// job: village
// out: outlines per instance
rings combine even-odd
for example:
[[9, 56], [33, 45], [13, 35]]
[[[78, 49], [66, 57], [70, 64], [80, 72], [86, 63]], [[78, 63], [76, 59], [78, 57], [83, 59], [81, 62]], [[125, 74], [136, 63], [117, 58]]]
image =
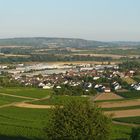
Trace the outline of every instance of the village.
[[1, 76], [6, 74], [11, 76], [10, 80], [13, 81], [11, 80], [17, 81], [20, 85], [30, 87], [36, 87], [46, 89], [58, 89], [65, 88], [68, 86], [73, 87], [80, 88], [84, 91], [83, 92], [82, 94], [89, 95], [87, 94], [92, 94], [94, 90], [94, 94], [99, 93], [108, 93], [118, 91], [130, 90], [134, 90], [139, 91], [140, 89], [140, 82], [138, 81], [133, 80], [133, 78], [136, 74], [136, 71], [133, 70], [123, 71], [120, 70], [119, 65], [109, 64], [105, 64], [99, 65], [90, 63], [84, 64], [60, 64], [52, 64], [40, 63], [38, 64], [27, 65], [23, 64], [18, 64], [10, 66], [5, 65], [1, 65], [0, 68], [0, 72]]

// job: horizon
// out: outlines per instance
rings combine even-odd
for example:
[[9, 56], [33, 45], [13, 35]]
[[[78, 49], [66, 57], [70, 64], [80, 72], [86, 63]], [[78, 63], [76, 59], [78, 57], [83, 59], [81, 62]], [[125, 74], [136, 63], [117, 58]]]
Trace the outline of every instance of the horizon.
[[48, 1], [40, 0], [35, 0], [37, 1], [32, 0], [28, 1], [27, 0], [21, 1], [16, 0], [8, 1], [10, 0], [0, 1], [0, 13], [1, 21], [0, 28], [1, 32], [0, 37], [1, 39], [6, 38], [23, 38], [30, 37], [50, 37], [55, 38], [53, 37], [64, 38], [75, 38], [107, 42], [118, 41], [124, 41], [139, 42], [140, 30], [139, 26], [140, 24], [140, 19], [138, 18], [140, 13], [140, 7], [139, 9], [140, 1], [138, 0], [123, 0], [125, 1], [119, 0], [116, 1], [112, 0], [78, 0], [76, 1], [72, 0], [68, 1], [62, 0], [46, 0]]
[[26, 36], [28, 37], [24, 36], [26, 37], [10, 37], [4, 38], [6, 37], [2, 38], [0, 36], [0, 40], [7, 39], [24, 39], [28, 38], [26, 39], [35, 38], [50, 38], [63, 39], [78, 39], [90, 41], [104, 42], [111, 42], [109, 43], [114, 42], [138, 42], [139, 44], [140, 40], [136, 41], [126, 40], [114, 40], [110, 41], [112, 40], [108, 41], [110, 40], [105, 41], [101, 40], [94, 40], [82, 38], [70, 37], [59, 37], [53, 36], [55, 37], [41, 36]]

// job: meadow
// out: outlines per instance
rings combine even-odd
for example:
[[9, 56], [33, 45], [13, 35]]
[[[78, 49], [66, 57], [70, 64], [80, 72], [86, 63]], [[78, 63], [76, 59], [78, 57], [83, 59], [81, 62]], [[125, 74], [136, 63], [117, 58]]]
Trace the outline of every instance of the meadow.
[[125, 98], [129, 98], [127, 99], [131, 98], [130, 99], [134, 98], [132, 99], [136, 98], [140, 98], [140, 91], [136, 91], [132, 90], [133, 91], [123, 92], [117, 92], [116, 94]]
[[27, 88], [22, 87], [18, 88], [0, 88], [0, 93], [4, 93], [12, 95], [24, 96], [28, 97], [37, 98], [41, 98], [46, 97], [46, 96], [51, 94], [51, 90], [46, 90], [35, 88]]
[[[27, 102], [31, 104], [40, 105], [63, 105], [67, 103], [72, 100], [76, 100], [76, 101], [80, 100], [83, 101], [88, 99], [88, 97], [74, 96], [56, 96], [52, 95], [52, 91], [51, 90], [47, 90], [31, 88], [0, 88], [0, 93], [3, 93], [7, 95], [0, 95], [0, 139], [5, 140], [47, 140], [47, 138], [44, 127], [48, 126], [48, 122], [51, 116], [52, 109], [43, 109], [39, 108], [39, 109], [35, 108], [35, 109], [32, 108], [16, 107], [12, 105], [10, 106], [2, 106], [12, 103], [16, 103]], [[131, 131], [132, 127], [130, 126], [125, 126], [116, 124], [112, 124], [112, 140], [128, 139], [130, 136]], [[49, 98], [45, 98], [49, 96], [51, 96]], [[29, 98], [34, 98], [32, 99], [27, 99]], [[13, 95], [14, 96], [9, 96], [9, 95]]]
[[140, 116], [135, 116], [137, 117], [130, 117], [118, 118], [113, 119], [116, 121], [128, 123], [139, 124], [140, 124]]

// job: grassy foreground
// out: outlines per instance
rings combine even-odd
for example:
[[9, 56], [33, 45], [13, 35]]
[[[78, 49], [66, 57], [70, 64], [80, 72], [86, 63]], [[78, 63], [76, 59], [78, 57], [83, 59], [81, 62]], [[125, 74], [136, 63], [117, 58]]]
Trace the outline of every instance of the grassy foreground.
[[[27, 108], [9, 107], [3, 107], [5, 108], [0, 108], [0, 140], [47, 140], [46, 134], [44, 130], [44, 127], [48, 126], [48, 121], [51, 116], [51, 110], [47, 109], [31, 109]], [[49, 95], [51, 95], [52, 91], [32, 88], [2, 88], [4, 89], [0, 89], [0, 93], [4, 93], [10, 95], [17, 95], [23, 97], [41, 98], [43, 98]], [[70, 97], [72, 96], [53, 96], [49, 99], [46, 99], [41, 101], [37, 101], [31, 102], [34, 104], [40, 104], [44, 105], [51, 104], [64, 104], [71, 100], [85, 100], [88, 98], [76, 96]], [[113, 124], [112, 127], [112, 138], [113, 140], [118, 139], [116, 140], [123, 139], [128, 139], [130, 135], [131, 129], [131, 127]], [[0, 95], [0, 106], [10, 103], [15, 102], [20, 102], [26, 99], [15, 97], [14, 97]]]

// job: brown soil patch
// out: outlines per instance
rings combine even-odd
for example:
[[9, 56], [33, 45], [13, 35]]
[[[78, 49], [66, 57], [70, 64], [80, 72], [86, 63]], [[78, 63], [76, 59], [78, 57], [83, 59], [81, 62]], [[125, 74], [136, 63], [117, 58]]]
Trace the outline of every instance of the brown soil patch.
[[110, 57], [116, 59], [121, 59], [119, 58], [123, 57], [123, 55], [119, 55], [107, 54], [89, 54], [85, 53], [82, 53], [78, 54], [72, 54], [74, 55], [87, 56], [91, 55], [89, 56], [101, 57]]
[[128, 110], [114, 111], [106, 111], [105, 114], [110, 115], [114, 118], [128, 117], [139, 116], [140, 116], [140, 109], [132, 109], [134, 110], [130, 109], [132, 110]]
[[43, 109], [48, 109], [55, 108], [55, 106], [53, 105], [36, 105], [23, 102], [21, 103], [14, 104], [14, 106], [19, 107], [26, 108], [30, 108]]
[[101, 93], [103, 94], [99, 94], [95, 99], [95, 101], [106, 100], [120, 99], [122, 99], [124, 98], [120, 96], [113, 93]]
[[140, 105], [140, 99], [135, 99], [137, 100], [130, 100], [122, 101], [110, 102], [106, 102], [96, 103], [103, 108], [107, 108], [118, 107], [123, 107], [132, 106], [136, 106]]

